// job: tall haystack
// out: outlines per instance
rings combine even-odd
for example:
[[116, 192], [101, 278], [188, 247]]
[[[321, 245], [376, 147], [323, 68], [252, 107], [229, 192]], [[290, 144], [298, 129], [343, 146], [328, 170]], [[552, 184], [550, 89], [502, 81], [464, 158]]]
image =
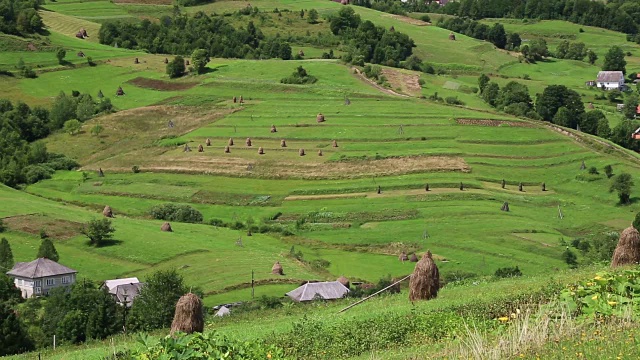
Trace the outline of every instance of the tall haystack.
[[189, 66], [190, 64], [189, 60], [185, 60], [185, 66]]
[[239, 103], [242, 104], [244, 103], [244, 100], [242, 94], [239, 99]]
[[285, 147], [287, 147], [286, 141], [283, 139], [282, 138], [280, 145], [280, 146], [284, 148]]
[[543, 192], [546, 191], [546, 184], [543, 182], [541, 185], [541, 189]]
[[202, 332], [204, 328], [204, 323], [203, 302], [198, 296], [192, 293], [187, 293], [181, 297], [176, 304], [174, 318], [171, 327], [171, 335], [178, 331], [190, 334], [196, 332]]
[[229, 138], [228, 142], [228, 146], [233, 146], [234, 144], [233, 138]]
[[210, 138], [207, 138], [205, 142], [206, 146], [211, 146], [211, 142]]
[[225, 146], [224, 151], [224, 153], [230, 153], [230, 149], [229, 146]]
[[284, 275], [283, 272], [283, 268], [281, 264], [280, 264], [278, 260], [273, 266], [271, 272], [276, 275]]
[[338, 144], [336, 140], [333, 140], [332, 143], [332, 147], [337, 148], [338, 146]]
[[409, 261], [412, 262], [418, 262], [419, 259], [418, 258], [416, 254], [417, 253], [413, 253], [410, 258]]
[[104, 173], [102, 169], [100, 168], [99, 167], [98, 173], [98, 177], [104, 177]]
[[428, 300], [436, 297], [440, 287], [439, 276], [439, 271], [433, 259], [430, 251], [427, 251], [416, 265], [413, 273], [410, 279], [409, 288], [409, 297], [410, 301], [423, 300]]
[[168, 58], [165, 58], [163, 62], [165, 63], [163, 64], [168, 64], [169, 63]]
[[247, 138], [246, 141], [246, 146], [250, 147], [252, 146], [252, 142], [250, 138]]
[[590, 109], [594, 109], [594, 106], [592, 102], [590, 102], [587, 104], [587, 108]]
[[504, 202], [500, 210], [502, 211], [509, 212], [510, 210], [509, 211], [509, 206], [508, 202]]
[[78, 57], [84, 58], [85, 56], [84, 52], [83, 51], [79, 51], [77, 54]]
[[302, 147], [300, 150], [299, 148], [299, 156], [305, 156], [305, 151]]
[[323, 156], [323, 154], [322, 150], [318, 150], [318, 156]]
[[430, 191], [430, 187], [428, 183], [425, 185], [425, 191], [428, 192]]
[[464, 186], [462, 182], [460, 182], [459, 190], [460, 189], [462, 192], [464, 190]]
[[455, 34], [452, 32], [450, 32], [449, 36], [449, 40], [455, 41], [456, 39]]
[[627, 265], [637, 265], [640, 261], [640, 232], [632, 226], [630, 226], [621, 233], [618, 243], [614, 251], [611, 266], [615, 267]]
[[204, 148], [202, 144], [199, 144], [198, 148], [198, 152], [204, 152]]
[[232, 100], [233, 100], [233, 103], [237, 103], [237, 98], [235, 95]]
[[276, 133], [277, 131], [277, 130], [275, 125], [272, 125], [270, 131], [272, 133]]
[[350, 287], [350, 283], [348, 279], [345, 277], [344, 276], [340, 276], [336, 281], [337, 281], [343, 285], [344, 286], [348, 288]]
[[263, 147], [259, 147], [258, 152], [259, 155], [263, 155], [264, 154], [264, 150]]
[[381, 186], [378, 186], [377, 189], [377, 194], [381, 194]]
[[87, 33], [86, 29], [82, 28], [80, 31], [80, 33], [81, 33], [83, 37], [88, 37], [88, 33]]
[[520, 182], [518, 188], [521, 193], [523, 190], [523, 184], [524, 183]]
[[191, 149], [188, 144], [185, 144], [183, 150], [183, 152], [191, 152]]
[[108, 218], [113, 218], [113, 212], [110, 206], [107, 205], [103, 210], [103, 215]]
[[505, 189], [506, 185], [506, 181], [503, 179], [501, 183], [501, 188], [504, 189]]
[[161, 227], [161, 231], [167, 232], [171, 232], [173, 231], [171, 226], [169, 222], [164, 222]]
[[391, 26], [389, 29], [390, 32], [395, 32], [395, 30], [394, 26]]
[[399, 255], [398, 260], [402, 262], [410, 260], [409, 259], [406, 253], [407, 252], [401, 251], [403, 252]]
[[125, 94], [121, 86], [119, 86], [116, 92], [116, 96], [124, 96]]
[[305, 55], [304, 51], [302, 49], [300, 50], [299, 50], [298, 54], [300, 57], [304, 57]]
[[320, 123], [325, 121], [325, 118], [323, 114], [321, 113], [319, 113], [316, 118], [316, 120], [319, 124]]
[[134, 61], [134, 64], [139, 64], [139, 59], [136, 57]]

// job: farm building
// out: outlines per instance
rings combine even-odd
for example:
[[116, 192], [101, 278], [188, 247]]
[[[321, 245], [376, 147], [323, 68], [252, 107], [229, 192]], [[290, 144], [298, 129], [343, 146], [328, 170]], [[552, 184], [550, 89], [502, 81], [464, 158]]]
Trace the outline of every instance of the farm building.
[[59, 264], [54, 261], [44, 258], [39, 258], [30, 262], [17, 262], [12, 269], [6, 273], [10, 277], [14, 278], [14, 284], [21, 292], [23, 298], [29, 298], [34, 296], [47, 295], [51, 289], [59, 287], [69, 287], [75, 282], [77, 271]]
[[222, 317], [230, 315], [230, 311], [228, 307], [222, 306], [222, 308], [221, 306], [217, 312], [216, 312], [215, 316]]
[[113, 296], [114, 300], [120, 305], [125, 305], [128, 307], [132, 306], [133, 301], [139, 294], [140, 290], [144, 284], [139, 282], [138, 278], [135, 277], [131, 278], [117, 279], [111, 280], [107, 280], [103, 283], [102, 287], [107, 289], [109, 293]]
[[606, 90], [615, 90], [613, 89], [622, 90], [625, 85], [624, 76], [622, 71], [600, 71], [597, 76], [596, 82], [598, 87]]
[[291, 298], [291, 299], [297, 302], [308, 301], [319, 299], [330, 300], [343, 298], [350, 290], [337, 280], [332, 282], [323, 282], [307, 283], [285, 294]]

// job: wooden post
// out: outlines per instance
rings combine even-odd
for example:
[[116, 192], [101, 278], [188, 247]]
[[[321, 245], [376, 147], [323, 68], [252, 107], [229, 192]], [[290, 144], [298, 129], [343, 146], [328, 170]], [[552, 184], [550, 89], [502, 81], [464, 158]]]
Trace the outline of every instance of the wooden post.
[[375, 293], [352, 304], [344, 308], [337, 313], [341, 313], [365, 301], [385, 291], [399, 283], [411, 277], [412, 276], [411, 274], [380, 290]]
[[254, 270], [252, 270], [251, 287], [251, 297], [254, 298], [254, 282], [255, 284], [254, 277]]

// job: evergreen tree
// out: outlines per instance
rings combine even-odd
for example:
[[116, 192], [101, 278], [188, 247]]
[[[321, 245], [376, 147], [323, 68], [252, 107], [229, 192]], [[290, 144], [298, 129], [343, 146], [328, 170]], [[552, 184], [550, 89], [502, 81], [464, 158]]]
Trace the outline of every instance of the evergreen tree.
[[592, 50], [590, 48], [587, 52], [587, 55], [589, 63], [593, 65], [597, 61], [598, 57], [596, 53]]
[[28, 335], [22, 325], [14, 310], [7, 303], [0, 303], [0, 356], [3, 356], [22, 353], [28, 351], [33, 350], [34, 346]]
[[497, 23], [492, 26], [487, 35], [487, 40], [494, 44], [497, 48], [504, 49], [507, 43], [507, 38], [506, 34], [503, 24]]
[[0, 274], [0, 303], [16, 303], [20, 302], [21, 298], [21, 294], [20, 290], [16, 287], [12, 278], [3, 274]]
[[482, 96], [485, 102], [494, 107], [496, 106], [496, 102], [500, 92], [500, 89], [498, 84], [491, 82], [486, 85], [485, 90], [482, 94]]
[[480, 94], [482, 94], [487, 85], [490, 81], [490, 78], [484, 73], [480, 75], [478, 79], [478, 84], [480, 92]]
[[307, 17], [307, 22], [310, 24], [316, 24], [318, 21], [319, 15], [317, 11], [318, 10], [312, 9], [308, 12]]
[[607, 71], [622, 71], [624, 75], [626, 72], [626, 61], [624, 58], [624, 53], [622, 49], [617, 46], [612, 46], [606, 54], [602, 68], [602, 70]]
[[131, 309], [131, 312], [127, 320], [127, 328], [135, 331], [140, 330], [149, 330], [163, 328], [170, 326], [175, 312], [175, 306], [179, 298], [188, 291], [183, 282], [183, 278], [175, 270], [159, 271], [150, 276], [136, 298]]
[[631, 189], [634, 185], [634, 183], [631, 175], [627, 173], [621, 173], [613, 177], [609, 192], [617, 192], [619, 199], [619, 203], [624, 205], [630, 203], [630, 199]]
[[568, 264], [570, 268], [577, 268], [578, 263], [577, 258], [577, 256], [567, 247], [565, 251], [564, 251], [562, 255], [562, 259]]
[[11, 248], [9, 243], [7, 239], [3, 237], [0, 241], [0, 273], [4, 274], [5, 273], [13, 268], [14, 264], [14, 260]]
[[576, 128], [576, 119], [569, 110], [565, 107], [560, 107], [552, 120], [553, 123], [557, 125], [566, 127], [571, 128]]
[[42, 239], [42, 241], [37, 254], [37, 258], [46, 258], [53, 261], [58, 262], [59, 260], [59, 255], [53, 243], [49, 238]]

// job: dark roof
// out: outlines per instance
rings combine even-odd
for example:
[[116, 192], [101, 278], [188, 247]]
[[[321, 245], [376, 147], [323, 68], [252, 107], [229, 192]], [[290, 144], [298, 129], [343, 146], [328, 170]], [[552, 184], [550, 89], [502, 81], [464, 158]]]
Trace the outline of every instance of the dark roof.
[[600, 71], [597, 76], [597, 81], [600, 82], [619, 82], [619, 81], [624, 79], [624, 75], [623, 75], [622, 71]]
[[55, 276], [67, 274], [77, 273], [77, 271], [59, 264], [51, 260], [44, 258], [39, 258], [29, 263], [21, 262], [16, 263], [12, 269], [5, 274], [12, 276], [23, 277], [32, 279], [37, 278]]
[[327, 300], [343, 298], [350, 290], [336, 280], [332, 282], [324, 282], [308, 283], [301, 286], [285, 294], [295, 301], [309, 301], [318, 298]]
[[130, 306], [135, 298], [139, 295], [140, 290], [144, 285], [144, 283], [138, 283], [122, 284], [115, 287], [113, 294], [118, 302]]

